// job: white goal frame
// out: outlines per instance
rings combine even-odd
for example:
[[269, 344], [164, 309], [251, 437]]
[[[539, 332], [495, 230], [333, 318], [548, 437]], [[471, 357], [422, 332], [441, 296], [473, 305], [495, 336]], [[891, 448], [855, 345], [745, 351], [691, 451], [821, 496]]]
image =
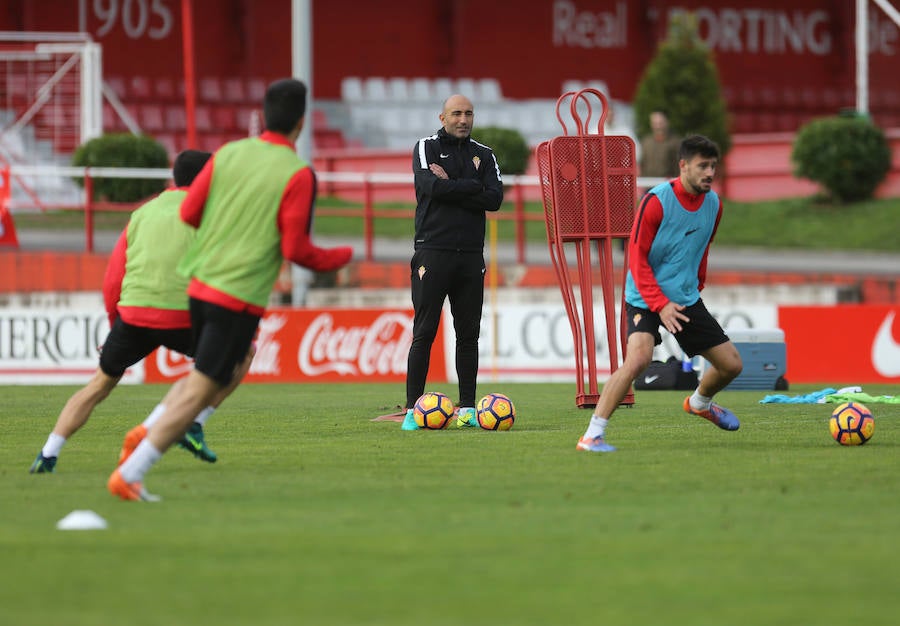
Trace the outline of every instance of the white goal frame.
[[[17, 115], [13, 121], [0, 129], [0, 143], [5, 135], [20, 131], [31, 122], [44, 105], [50, 100], [54, 90], [67, 76], [70, 72], [77, 71], [79, 80], [78, 93], [79, 123], [76, 132], [76, 144], [79, 145], [102, 134], [102, 48], [85, 33], [59, 33], [20, 31], [0, 31], [0, 43], [20, 44], [20, 49], [0, 51], [0, 61], [9, 64], [54, 60], [56, 64], [55, 70], [34, 93], [28, 95], [29, 103], [25, 111]], [[7, 74], [6, 81], [11, 80]]]

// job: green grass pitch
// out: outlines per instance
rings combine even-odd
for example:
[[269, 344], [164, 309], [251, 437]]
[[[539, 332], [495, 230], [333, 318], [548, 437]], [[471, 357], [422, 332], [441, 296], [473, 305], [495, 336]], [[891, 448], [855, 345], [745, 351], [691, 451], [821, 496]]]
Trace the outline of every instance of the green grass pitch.
[[[511, 432], [476, 431], [402, 432], [397, 423], [369, 421], [402, 399], [401, 385], [250, 385], [240, 388], [206, 425], [207, 437], [220, 462], [209, 466], [174, 447], [147, 477], [147, 488], [165, 498], [159, 504], [120, 502], [104, 489], [126, 429], [140, 421], [166, 390], [158, 386], [121, 386], [97, 409], [91, 421], [66, 445], [54, 475], [29, 475], [27, 470], [73, 387], [3, 387], [0, 391], [0, 624], [109, 625], [251, 624], [468, 625], [894, 625], [900, 610], [896, 586], [900, 576], [900, 405], [875, 404], [876, 432], [870, 444], [854, 448], [837, 446], [828, 435], [827, 420], [833, 405], [760, 405], [764, 392], [723, 392], [718, 399], [741, 417], [742, 429], [731, 434], [680, 411], [684, 392], [638, 392], [636, 406], [616, 413], [607, 438], [620, 450], [604, 456], [574, 451], [590, 413], [574, 407], [574, 385], [480, 383], [479, 392], [505, 392], [515, 402], [519, 416]], [[96, 511], [110, 523], [106, 531], [57, 531], [55, 522], [76, 508]], [[891, 387], [866, 386], [871, 395], [896, 393]], [[456, 397], [454, 386], [431, 386]]]

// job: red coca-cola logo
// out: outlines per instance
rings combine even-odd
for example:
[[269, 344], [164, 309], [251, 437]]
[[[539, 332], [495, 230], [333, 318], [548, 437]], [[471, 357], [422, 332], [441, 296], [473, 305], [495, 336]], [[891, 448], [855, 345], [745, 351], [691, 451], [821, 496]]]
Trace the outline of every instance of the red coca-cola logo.
[[403, 313], [389, 311], [379, 314], [369, 325], [346, 326], [338, 324], [331, 312], [324, 312], [316, 316], [307, 327], [298, 346], [297, 362], [301, 372], [307, 376], [320, 376], [331, 373], [350, 376], [395, 375], [405, 374], [408, 353], [412, 338], [412, 316]]

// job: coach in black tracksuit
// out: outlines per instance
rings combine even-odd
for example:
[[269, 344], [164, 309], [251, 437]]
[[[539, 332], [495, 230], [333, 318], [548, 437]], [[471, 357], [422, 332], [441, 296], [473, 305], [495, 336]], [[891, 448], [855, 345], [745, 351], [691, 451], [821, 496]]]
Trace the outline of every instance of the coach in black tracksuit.
[[498, 163], [490, 148], [471, 139], [473, 104], [463, 95], [453, 95], [445, 101], [440, 118], [443, 126], [435, 135], [418, 140], [412, 155], [416, 197], [414, 254], [411, 261], [411, 290], [414, 309], [413, 340], [409, 351], [406, 390], [406, 409], [411, 409], [424, 390], [432, 345], [435, 338], [445, 297], [449, 297], [456, 338], [456, 366], [459, 383], [459, 408], [474, 407], [478, 364], [478, 343], [483, 300], [485, 265], [483, 253], [485, 235], [486, 211], [498, 211], [503, 199], [503, 187]]

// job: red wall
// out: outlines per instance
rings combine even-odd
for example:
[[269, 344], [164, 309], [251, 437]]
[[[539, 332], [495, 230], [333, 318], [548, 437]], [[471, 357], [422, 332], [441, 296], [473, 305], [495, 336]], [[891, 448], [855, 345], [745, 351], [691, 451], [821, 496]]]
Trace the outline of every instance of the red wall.
[[856, 384], [873, 382], [892, 383], [900, 382], [900, 340], [898, 334], [900, 323], [894, 322], [900, 312], [896, 306], [846, 305], [830, 307], [779, 307], [779, 326], [784, 330], [787, 349], [788, 377], [792, 383], [814, 383], [824, 381], [845, 381]]
[[[104, 75], [129, 77], [135, 75], [152, 77], [167, 76], [183, 77], [182, 62], [182, 0], [5, 0], [6, 10], [0, 10], [0, 30], [55, 31], [86, 31], [103, 46]], [[289, 75], [291, 67], [290, 14], [291, 0], [266, 0], [262, 2], [247, 0], [192, 0], [195, 43], [196, 76], [253, 76], [273, 78]]]
[[[544, 0], [523, 4], [517, 0], [439, 2], [423, 0], [331, 0], [313, 3], [314, 90], [322, 98], [337, 98], [343, 76], [498, 77], [508, 97], [557, 97], [564, 79], [604, 79], [616, 99], [631, 100], [640, 74], [665, 32], [672, 12], [684, 8], [696, 11], [702, 35], [713, 49], [724, 85], [738, 101], [744, 89], [768, 87], [767, 93], [747, 93], [747, 99], [772, 97], [765, 107], [790, 93], [800, 97], [804, 88], [832, 89], [830, 106], [852, 105], [854, 67], [854, 3], [844, 0]], [[0, 30], [76, 30], [80, 24], [104, 45], [104, 62], [107, 75], [181, 75], [181, 1], [174, 0], [7, 0], [0, 12]], [[197, 75], [279, 77], [291, 72], [290, 0], [194, 0]], [[874, 92], [898, 89], [893, 69], [900, 55], [900, 35], [896, 26], [870, 2], [870, 77]], [[97, 8], [115, 7], [114, 14]]]

